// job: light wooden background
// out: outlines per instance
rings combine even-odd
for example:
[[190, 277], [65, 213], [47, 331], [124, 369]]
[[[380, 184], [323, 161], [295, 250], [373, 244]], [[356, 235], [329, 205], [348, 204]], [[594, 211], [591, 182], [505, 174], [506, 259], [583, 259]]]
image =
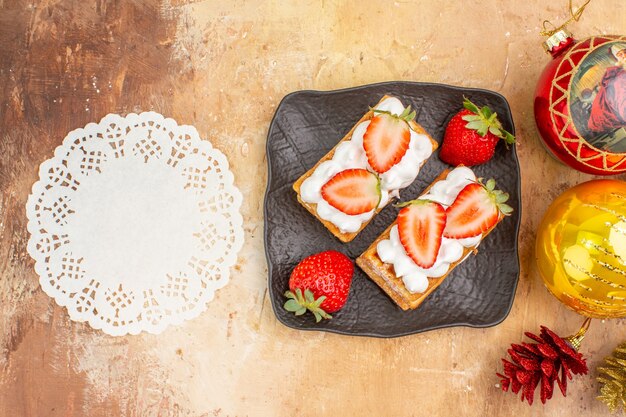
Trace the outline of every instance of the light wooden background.
[[[582, 348], [589, 359], [591, 374], [572, 383], [567, 399], [557, 393], [549, 405], [530, 407], [495, 387], [500, 360], [510, 342], [521, 342], [525, 330], [537, 331], [542, 323], [565, 335], [576, 330], [583, 320], [560, 304], [544, 289], [533, 261], [533, 243], [538, 222], [551, 200], [568, 187], [591, 178], [553, 161], [540, 146], [534, 126], [532, 104], [535, 81], [548, 58], [540, 46], [539, 26], [545, 17], [558, 21], [566, 18], [566, 0], [509, 2], [495, 0], [435, 1], [324, 1], [50, 0], [0, 1], [0, 417], [63, 416], [470, 416], [605, 416], [603, 405], [596, 401], [595, 367], [626, 335], [625, 320], [595, 321]], [[428, 81], [491, 89], [504, 94], [511, 104], [518, 134], [523, 183], [523, 220], [520, 235], [522, 274], [511, 314], [501, 325], [488, 329], [455, 328], [388, 340], [350, 337], [290, 330], [275, 321], [266, 292], [262, 205], [266, 178], [265, 143], [268, 124], [281, 97], [298, 89], [333, 89], [386, 80]], [[50, 157], [67, 132], [109, 114], [153, 109], [193, 126], [228, 156], [243, 195], [246, 242], [228, 286], [221, 290], [202, 316], [158, 335], [112, 338], [68, 319], [67, 313], [42, 292], [25, 247], [28, 239], [24, 206], [39, 164]], [[622, 0], [594, 0], [580, 22], [569, 26], [580, 38], [601, 33], [626, 34], [626, 3]]]

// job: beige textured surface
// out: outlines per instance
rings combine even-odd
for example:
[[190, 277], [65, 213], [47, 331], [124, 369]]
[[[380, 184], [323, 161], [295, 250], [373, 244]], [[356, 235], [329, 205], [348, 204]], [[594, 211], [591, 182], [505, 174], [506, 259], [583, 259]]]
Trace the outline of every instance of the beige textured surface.
[[[412, 415], [471, 416], [604, 416], [604, 407], [594, 399], [596, 386], [591, 375], [572, 383], [567, 399], [558, 395], [547, 405], [529, 407], [496, 387], [500, 358], [510, 343], [521, 341], [524, 330], [536, 331], [542, 323], [563, 334], [575, 331], [583, 320], [556, 301], [543, 287], [531, 255], [536, 226], [549, 202], [565, 188], [590, 178], [553, 161], [538, 143], [531, 111], [535, 81], [548, 58], [540, 47], [539, 26], [543, 18], [564, 19], [567, 1], [502, 2], [498, 0], [430, 1], [181, 1], [138, 1], [0, 0], [0, 416], [310, 416], [337, 415], [408, 416]], [[503, 324], [486, 330], [455, 328], [389, 340], [368, 339], [290, 330], [275, 321], [267, 295], [263, 239], [262, 200], [266, 176], [264, 149], [268, 124], [281, 97], [297, 89], [333, 89], [386, 80], [430, 81], [493, 89], [505, 95], [511, 104], [518, 133], [523, 180], [523, 222], [520, 235], [521, 278], [512, 312]], [[229, 158], [244, 200], [246, 242], [231, 280], [199, 318], [158, 335], [112, 338], [68, 319], [67, 314], [42, 292], [26, 249], [27, 238], [24, 205], [39, 164], [49, 157], [68, 131], [115, 111], [119, 113], [152, 109], [194, 126]], [[626, 4], [621, 0], [595, 0], [572, 30], [581, 37], [601, 33], [626, 33]], [[598, 362], [626, 337], [625, 321], [594, 321], [583, 346], [593, 375]]]

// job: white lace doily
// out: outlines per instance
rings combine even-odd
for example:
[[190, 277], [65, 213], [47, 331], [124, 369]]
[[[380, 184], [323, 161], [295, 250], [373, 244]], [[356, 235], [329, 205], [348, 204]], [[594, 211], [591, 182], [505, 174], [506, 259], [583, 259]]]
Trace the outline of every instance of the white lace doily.
[[142, 331], [158, 333], [169, 324], [176, 324], [199, 315], [214, 296], [214, 292], [229, 281], [229, 272], [243, 243], [242, 217], [239, 212], [242, 198], [233, 181], [226, 157], [206, 140], [202, 141], [194, 127], [182, 125], [153, 112], [122, 116], [110, 114], [101, 120], [69, 133], [52, 158], [40, 164], [39, 181], [34, 184], [26, 206], [30, 236], [27, 249], [34, 260], [43, 290], [60, 305], [66, 307], [72, 320], [88, 321], [91, 326], [112, 335], [136, 334]]

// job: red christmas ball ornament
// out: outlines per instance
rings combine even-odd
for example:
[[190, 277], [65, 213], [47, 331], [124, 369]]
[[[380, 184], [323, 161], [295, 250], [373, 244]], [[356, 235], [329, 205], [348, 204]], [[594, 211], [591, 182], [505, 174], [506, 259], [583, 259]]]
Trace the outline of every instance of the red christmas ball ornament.
[[556, 158], [573, 168], [586, 173], [600, 175], [612, 175], [626, 172], [626, 36], [611, 35], [593, 36], [576, 42], [569, 31], [563, 28], [552, 34], [544, 43], [544, 47], [553, 58], [545, 67], [537, 84], [534, 102], [534, 113], [538, 130], [545, 146]]

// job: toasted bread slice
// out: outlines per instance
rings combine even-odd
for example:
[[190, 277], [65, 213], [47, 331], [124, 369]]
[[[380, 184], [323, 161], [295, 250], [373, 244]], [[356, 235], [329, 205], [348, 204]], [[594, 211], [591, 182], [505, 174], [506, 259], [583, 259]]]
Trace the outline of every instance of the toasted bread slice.
[[[444, 276], [436, 278], [428, 278], [429, 283], [427, 289], [422, 293], [412, 293], [407, 290], [401, 277], [396, 276], [393, 265], [383, 262], [379, 257], [377, 251], [377, 246], [380, 241], [389, 238], [392, 227], [397, 224], [397, 219], [372, 243], [366, 251], [357, 258], [356, 263], [372, 280], [384, 290], [394, 302], [404, 310], [415, 309], [436, 289], [453, 270], [456, 266], [465, 260], [473, 251], [474, 255], [478, 252], [478, 248], [464, 248], [464, 252], [457, 262], [451, 263], [447, 273]], [[444, 170], [422, 194], [427, 194], [432, 186], [438, 181], [446, 178], [450, 170]], [[483, 233], [481, 241], [494, 229], [504, 217], [501, 213], [496, 224], [484, 233]]]
[[[335, 151], [339, 144], [345, 141], [351, 140], [353, 132], [358, 125], [363, 122], [370, 119], [374, 116], [374, 112], [371, 110], [366, 113], [336, 145], [310, 169], [304, 174], [293, 184], [293, 188], [297, 195], [298, 202], [314, 216], [335, 236], [344, 243], [352, 241], [369, 223], [383, 207], [377, 208], [372, 219], [363, 223], [357, 232], [350, 233], [344, 233], [334, 224], [319, 217], [317, 213], [317, 204], [304, 202], [301, 198], [301, 194], [300, 189], [303, 182], [312, 175], [318, 166], [322, 163], [333, 158]], [[433, 152], [437, 149], [438, 143], [425, 131], [423, 127], [414, 121], [410, 121], [410, 126], [412, 130], [419, 134], [426, 135], [431, 142]], [[381, 99], [374, 107], [392, 96], [384, 95]], [[420, 168], [426, 161], [421, 162]]]

